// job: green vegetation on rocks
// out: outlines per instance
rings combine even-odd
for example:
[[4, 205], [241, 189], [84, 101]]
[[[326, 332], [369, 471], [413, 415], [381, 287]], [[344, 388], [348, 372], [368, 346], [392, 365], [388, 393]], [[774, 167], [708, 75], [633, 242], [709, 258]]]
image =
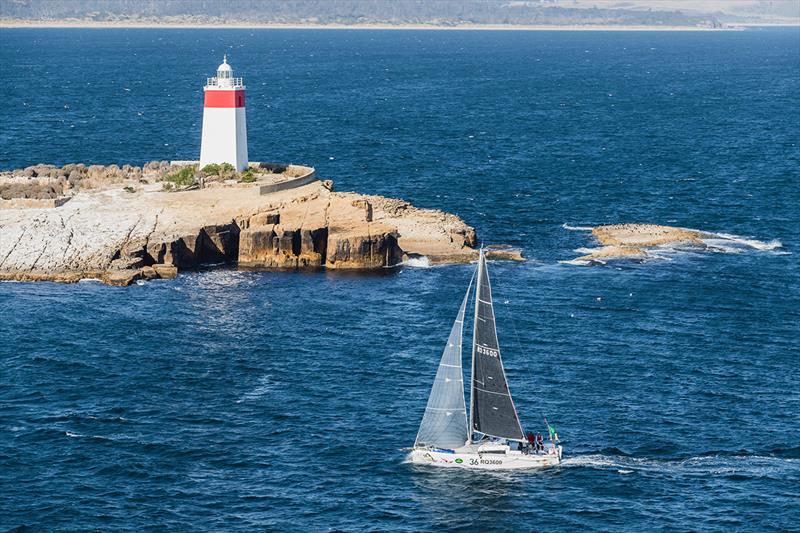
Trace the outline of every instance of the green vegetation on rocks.
[[223, 163], [219, 164], [213, 163], [205, 166], [201, 169], [201, 173], [206, 177], [216, 176], [222, 179], [231, 179], [236, 173], [235, 167], [229, 163]]
[[176, 172], [166, 175], [163, 179], [163, 181], [171, 183], [175, 187], [180, 188], [187, 187], [197, 184], [197, 173], [194, 166], [188, 166], [182, 168]]
[[256, 181], [257, 177], [252, 169], [248, 169], [240, 173], [239, 177], [239, 181], [245, 183], [251, 183]]

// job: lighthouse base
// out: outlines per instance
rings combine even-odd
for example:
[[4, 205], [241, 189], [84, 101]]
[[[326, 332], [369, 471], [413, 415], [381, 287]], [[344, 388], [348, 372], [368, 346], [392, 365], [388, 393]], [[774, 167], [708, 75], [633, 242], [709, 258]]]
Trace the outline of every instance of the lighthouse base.
[[200, 164], [201, 169], [207, 165], [214, 163], [218, 164], [228, 163], [234, 166], [237, 171], [244, 171], [248, 166], [248, 156], [246, 128], [245, 108], [207, 108], [204, 111], [203, 119]]

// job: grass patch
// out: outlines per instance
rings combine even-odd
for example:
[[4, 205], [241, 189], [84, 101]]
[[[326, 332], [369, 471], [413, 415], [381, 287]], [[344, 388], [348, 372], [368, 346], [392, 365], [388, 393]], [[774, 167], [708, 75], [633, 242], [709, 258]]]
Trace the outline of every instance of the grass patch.
[[[187, 187], [197, 183], [196, 169], [191, 166], [182, 168], [176, 172], [168, 175], [163, 178], [163, 181], [171, 183], [175, 188], [183, 187]], [[170, 190], [165, 187], [165, 190]]]
[[223, 178], [231, 175], [235, 173], [235, 167], [229, 163], [223, 163], [219, 164], [214, 163], [204, 166], [200, 171], [206, 176], [217, 176]]
[[248, 169], [244, 171], [239, 175], [239, 181], [245, 183], [251, 183], [255, 182], [258, 178], [254, 173], [252, 169]]

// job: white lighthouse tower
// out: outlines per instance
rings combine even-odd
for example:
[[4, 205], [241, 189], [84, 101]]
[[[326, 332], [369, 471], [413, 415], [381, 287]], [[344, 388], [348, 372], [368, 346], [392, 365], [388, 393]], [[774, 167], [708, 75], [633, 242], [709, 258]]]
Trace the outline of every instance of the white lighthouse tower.
[[233, 69], [227, 62], [226, 54], [222, 64], [218, 67], [216, 77], [208, 78], [204, 90], [204, 107], [200, 161], [200, 168], [212, 163], [230, 163], [240, 172], [248, 167], [248, 154], [245, 109], [245, 88], [242, 78], [233, 77]]

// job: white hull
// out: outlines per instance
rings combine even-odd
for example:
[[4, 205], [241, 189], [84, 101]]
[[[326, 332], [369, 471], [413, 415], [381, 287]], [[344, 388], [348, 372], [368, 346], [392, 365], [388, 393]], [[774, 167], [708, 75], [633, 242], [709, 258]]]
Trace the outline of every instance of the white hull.
[[443, 450], [432, 448], [413, 448], [408, 457], [409, 462], [416, 464], [424, 464], [439, 467], [460, 468], [482, 470], [513, 470], [539, 468], [559, 465], [561, 461], [562, 446], [548, 446], [542, 453], [524, 453], [520, 451], [510, 449], [506, 446], [494, 446], [491, 452], [482, 450], [480, 446], [474, 444], [453, 450]]

